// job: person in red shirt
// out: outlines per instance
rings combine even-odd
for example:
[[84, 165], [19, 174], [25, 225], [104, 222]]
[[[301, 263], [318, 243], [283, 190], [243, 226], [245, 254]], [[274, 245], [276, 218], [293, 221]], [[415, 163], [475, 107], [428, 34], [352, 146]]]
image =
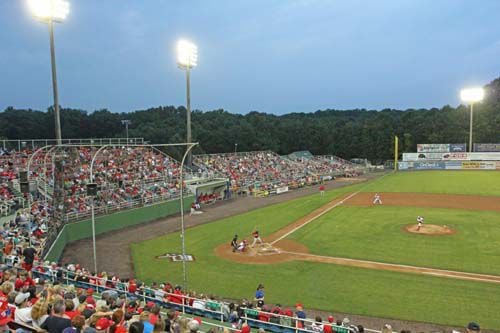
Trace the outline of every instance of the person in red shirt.
[[183, 296], [184, 296], [180, 287], [181, 286], [176, 286], [173, 292], [173, 294], [170, 294], [168, 298], [169, 302], [175, 303], [178, 304], [182, 304], [183, 302]]
[[326, 186], [322, 185], [319, 187], [320, 195], [323, 196], [324, 196], [325, 191], [325, 187]]
[[132, 294], [136, 293], [137, 289], [137, 284], [136, 284], [134, 279], [131, 279], [128, 284], [128, 289], [129, 293], [134, 293]]
[[333, 333], [332, 324], [333, 326], [334, 321], [334, 317], [332, 316], [328, 316], [328, 323], [323, 325], [323, 332], [326, 333]]
[[73, 300], [69, 299], [66, 299], [65, 302], [65, 306], [66, 310], [65, 311], [65, 315], [69, 317], [69, 319], [73, 319], [76, 316], [81, 314], [77, 309], [76, 311]]
[[95, 299], [93, 297], [94, 290], [92, 288], [88, 288], [87, 291], [87, 297], [85, 301], [88, 304], [92, 304], [94, 307], [96, 304]]

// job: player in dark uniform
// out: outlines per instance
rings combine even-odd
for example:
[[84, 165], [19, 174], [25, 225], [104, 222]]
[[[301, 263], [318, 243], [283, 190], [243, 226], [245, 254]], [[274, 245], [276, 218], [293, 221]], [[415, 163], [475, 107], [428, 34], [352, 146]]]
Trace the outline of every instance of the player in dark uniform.
[[237, 248], [238, 250], [238, 245], [237, 238], [238, 240], [238, 235], [234, 235], [234, 237], [231, 242], [231, 245], [233, 248], [232, 252], [236, 252]]

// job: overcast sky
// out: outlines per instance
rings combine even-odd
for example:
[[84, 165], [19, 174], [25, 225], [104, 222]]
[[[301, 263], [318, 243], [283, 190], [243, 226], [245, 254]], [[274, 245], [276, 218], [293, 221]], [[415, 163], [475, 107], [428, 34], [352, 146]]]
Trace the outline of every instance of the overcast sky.
[[[90, 110], [106, 108], [117, 113], [161, 105], [183, 105], [185, 101], [185, 74], [175, 66], [175, 43], [181, 37], [191, 39], [199, 47], [199, 65], [192, 73], [192, 108], [204, 110], [223, 108], [231, 112], [244, 113], [254, 110], [271, 113], [306, 112], [329, 108], [341, 109], [362, 108], [370, 109], [440, 107], [446, 104], [457, 105], [460, 87], [487, 83], [500, 75], [500, 0], [344, 0], [247, 0], [182, 0], [70, 0], [71, 11], [66, 21], [56, 26], [56, 54], [61, 106]], [[24, 0], [0, 0], [0, 111], [9, 106], [45, 110], [52, 102], [48, 26], [32, 18]]]

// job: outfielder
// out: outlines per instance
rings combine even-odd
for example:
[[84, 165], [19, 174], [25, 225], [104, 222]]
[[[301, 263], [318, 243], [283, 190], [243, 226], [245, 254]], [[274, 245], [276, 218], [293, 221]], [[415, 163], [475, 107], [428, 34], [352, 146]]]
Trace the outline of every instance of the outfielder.
[[417, 230], [418, 232], [423, 225], [424, 221], [424, 217], [422, 216], [417, 216], [417, 221], [418, 223], [416, 231]]
[[378, 204], [382, 205], [382, 202], [381, 197], [379, 193], [376, 193], [373, 200], [373, 205]]
[[254, 246], [257, 242], [258, 241], [261, 245], [263, 242], [261, 238], [260, 237], [259, 232], [260, 231], [256, 230], [252, 233], [253, 239], [253, 241], [251, 247], [255, 247]]

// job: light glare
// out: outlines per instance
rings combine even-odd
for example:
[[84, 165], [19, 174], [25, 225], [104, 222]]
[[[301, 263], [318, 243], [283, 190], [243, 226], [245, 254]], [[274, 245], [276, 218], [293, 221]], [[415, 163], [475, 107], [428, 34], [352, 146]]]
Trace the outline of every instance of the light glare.
[[40, 19], [45, 20], [61, 21], [65, 19], [69, 12], [69, 3], [64, 0], [28, 0], [28, 4], [34, 16]]
[[185, 40], [180, 40], [177, 44], [177, 61], [179, 66], [185, 68], [192, 68], [197, 66], [198, 55], [197, 52], [197, 46], [189, 41]]
[[465, 89], [461, 90], [460, 97], [461, 95], [461, 99], [463, 102], [472, 103], [479, 102], [483, 100], [484, 96], [484, 89], [482, 88], [467, 88], [469, 89]]

